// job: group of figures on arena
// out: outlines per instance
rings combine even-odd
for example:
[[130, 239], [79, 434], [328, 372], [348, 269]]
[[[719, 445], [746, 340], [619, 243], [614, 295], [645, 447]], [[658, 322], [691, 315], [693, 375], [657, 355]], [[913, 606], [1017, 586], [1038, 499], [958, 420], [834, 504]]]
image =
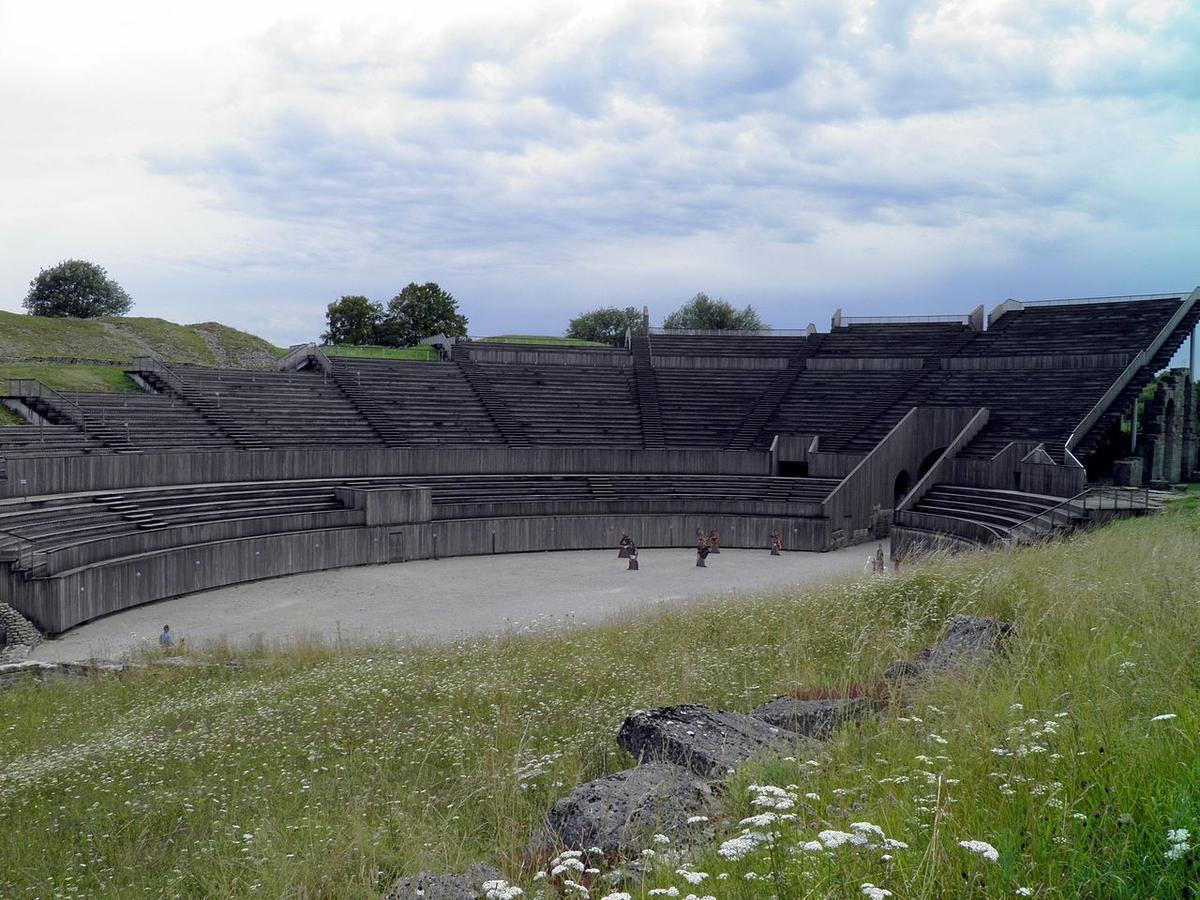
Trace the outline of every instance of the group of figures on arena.
[[[720, 533], [715, 527], [706, 533], [701, 527], [696, 530], [696, 567], [707, 567], [706, 560], [710, 554], [720, 554]], [[628, 571], [639, 571], [638, 549], [636, 544], [626, 533], [622, 533], [618, 546], [618, 558], [628, 560]], [[780, 556], [783, 546], [782, 537], [778, 531], [772, 531], [769, 536], [770, 544], [770, 556]]]
[[639, 571], [638, 550], [636, 544], [631, 540], [627, 534], [623, 533], [619, 542], [618, 559], [628, 559], [628, 565], [627, 570], [632, 571]]

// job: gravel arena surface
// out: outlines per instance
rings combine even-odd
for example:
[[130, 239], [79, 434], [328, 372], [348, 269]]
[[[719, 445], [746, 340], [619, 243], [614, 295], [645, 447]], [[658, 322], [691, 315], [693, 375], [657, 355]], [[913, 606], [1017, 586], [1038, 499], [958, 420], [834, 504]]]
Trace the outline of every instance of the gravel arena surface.
[[790, 552], [772, 558], [767, 551], [729, 549], [708, 558], [708, 568], [696, 568], [692, 549], [642, 549], [639, 572], [629, 572], [614, 550], [529, 553], [414, 561], [295, 575], [213, 590], [149, 604], [94, 621], [38, 646], [29, 658], [46, 661], [119, 659], [138, 646], [153, 645], [166, 623], [179, 641], [229, 640], [233, 644], [260, 636], [271, 642], [318, 635], [327, 640], [417, 643], [598, 623], [619, 614], [656, 605], [724, 596], [748, 595], [775, 589], [823, 583], [845, 577], [862, 577], [873, 543], [824, 553]]

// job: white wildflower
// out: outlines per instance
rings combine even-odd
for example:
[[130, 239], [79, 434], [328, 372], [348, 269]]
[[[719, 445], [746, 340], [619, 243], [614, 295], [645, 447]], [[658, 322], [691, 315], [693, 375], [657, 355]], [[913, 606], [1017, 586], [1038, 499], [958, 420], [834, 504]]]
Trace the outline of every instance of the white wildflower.
[[987, 842], [975, 840], [958, 841], [958, 846], [978, 855], [991, 862], [997, 862], [999, 858], [999, 854], [997, 849]]
[[857, 822], [850, 825], [851, 830], [868, 837], [873, 834], [881, 839], [885, 837], [884, 833], [881, 827], [869, 822]]
[[877, 886], [871, 883], [862, 883], [861, 888], [862, 894], [871, 900], [882, 900], [893, 895], [891, 891]]
[[764, 812], [741, 820], [739, 824], [743, 826], [752, 826], [760, 828], [765, 828], [770, 826], [780, 818], [775, 813], [769, 812]]
[[523, 890], [519, 887], [510, 884], [506, 881], [501, 879], [484, 881], [482, 887], [488, 900], [512, 900], [523, 895]]
[[766, 834], [758, 832], [746, 832], [723, 842], [717, 853], [722, 857], [729, 860], [740, 860], [754, 850], [756, 846], [769, 840]]

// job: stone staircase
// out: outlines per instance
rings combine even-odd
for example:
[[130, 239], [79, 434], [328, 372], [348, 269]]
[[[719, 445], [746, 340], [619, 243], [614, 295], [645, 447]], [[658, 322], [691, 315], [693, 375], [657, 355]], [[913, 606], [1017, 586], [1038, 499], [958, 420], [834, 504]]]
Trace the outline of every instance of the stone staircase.
[[651, 358], [650, 341], [647, 336], [636, 336], [631, 339], [631, 349], [633, 358], [635, 386], [638, 406], [641, 416], [643, 436], [643, 445], [647, 448], [664, 448], [666, 445], [658, 390]]
[[147, 370], [138, 373], [143, 381], [157, 392], [163, 394], [178, 396], [218, 432], [230, 440], [240, 449], [257, 450], [269, 450], [270, 446], [241, 429], [229, 414], [221, 410], [218, 397], [207, 394], [181, 381], [173, 385], [157, 371]]
[[746, 415], [728, 446], [732, 450], [748, 450], [754, 446], [765, 426], [791, 388], [799, 374], [805, 370], [808, 359], [819, 351], [823, 335], [811, 335], [800, 348], [789, 357], [787, 368], [779, 371], [770, 385]]
[[482, 374], [474, 360], [470, 358], [469, 351], [456, 346], [453, 355], [453, 359], [506, 443], [509, 447], [530, 447], [531, 443], [523, 428], [502, 398]]

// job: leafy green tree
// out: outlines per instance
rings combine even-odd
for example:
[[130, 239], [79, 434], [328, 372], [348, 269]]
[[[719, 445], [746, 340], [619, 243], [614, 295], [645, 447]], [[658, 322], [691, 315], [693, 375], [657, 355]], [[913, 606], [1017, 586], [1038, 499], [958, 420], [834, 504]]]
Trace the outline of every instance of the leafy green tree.
[[457, 302], [451, 294], [443, 290], [436, 283], [430, 282], [422, 285], [411, 283], [389, 301], [383, 313], [378, 332], [379, 343], [391, 346], [410, 346], [425, 338], [439, 333], [451, 337], [467, 337], [468, 319], [459, 312]]
[[383, 313], [382, 306], [361, 295], [347, 295], [328, 305], [326, 313], [327, 329], [321, 337], [326, 344], [339, 344], [360, 345], [376, 343], [378, 337], [377, 333]]
[[72, 259], [41, 270], [32, 282], [23, 304], [29, 315], [51, 317], [90, 318], [125, 315], [132, 308], [132, 301], [126, 291], [114, 280], [110, 278], [104, 268], [88, 261]]
[[627, 328], [635, 335], [645, 334], [645, 330], [642, 313], [634, 307], [619, 308], [613, 307], [605, 307], [586, 312], [571, 320], [565, 333], [566, 337], [575, 339], [599, 342], [619, 347], [624, 345]]
[[670, 329], [756, 331], [766, 327], [752, 306], [748, 305], [743, 310], [737, 310], [729, 303], [719, 298], [714, 300], [701, 291], [680, 308], [664, 318], [663, 327]]

